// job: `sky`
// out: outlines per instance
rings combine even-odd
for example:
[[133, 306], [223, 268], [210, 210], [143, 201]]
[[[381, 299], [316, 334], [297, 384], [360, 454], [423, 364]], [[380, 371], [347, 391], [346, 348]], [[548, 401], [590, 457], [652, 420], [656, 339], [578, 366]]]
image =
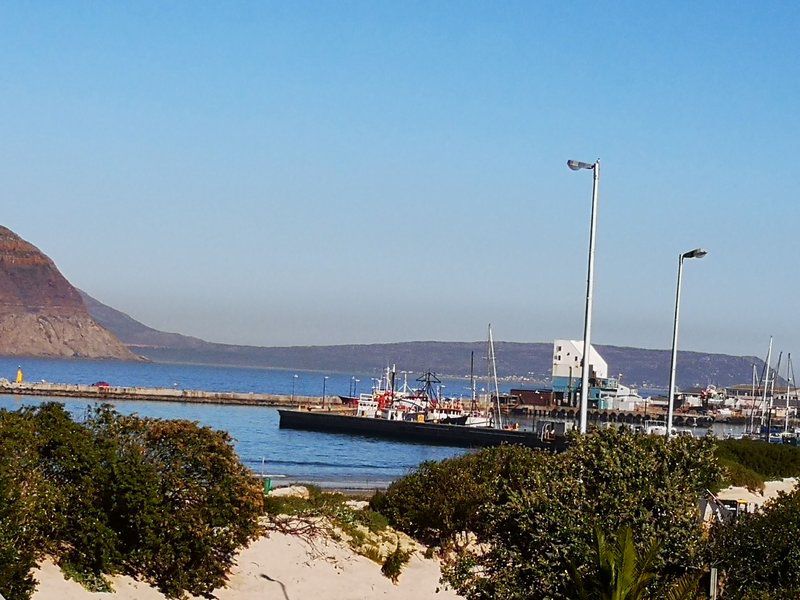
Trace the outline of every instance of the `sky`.
[[681, 349], [764, 355], [771, 334], [777, 349], [800, 352], [797, 203], [800, 73], [796, 50], [800, 8], [790, 2], [550, 3], [522, 2], [144, 2], [4, 2], [0, 8], [0, 221], [50, 255], [69, 280], [98, 299], [154, 327], [223, 342], [263, 345], [290, 345], [484, 339], [490, 321], [497, 340], [534, 341], [582, 337], [592, 173], [568, 171], [565, 160], [601, 161], [593, 342], [667, 349], [671, 343], [678, 255], [701, 245], [709, 255], [685, 264], [681, 313]]

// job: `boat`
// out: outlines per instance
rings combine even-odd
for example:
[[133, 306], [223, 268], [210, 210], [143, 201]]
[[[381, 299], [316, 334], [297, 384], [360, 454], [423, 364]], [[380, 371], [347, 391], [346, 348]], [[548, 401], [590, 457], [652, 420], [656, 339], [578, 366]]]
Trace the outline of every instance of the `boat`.
[[279, 428], [384, 438], [407, 442], [463, 447], [485, 447], [506, 444], [515, 444], [553, 451], [560, 451], [566, 449], [567, 441], [566, 436], [544, 436], [537, 432], [512, 429], [502, 429], [483, 427], [467, 427], [459, 425], [400, 419], [384, 419], [355, 415], [347, 415], [329, 411], [293, 409], [279, 409]]
[[410, 388], [406, 375], [403, 385], [400, 389], [395, 389], [396, 366], [387, 367], [384, 375], [378, 380], [371, 393], [361, 395], [356, 406], [356, 416], [391, 421], [406, 421], [438, 423], [471, 427], [488, 427], [493, 425], [493, 421], [489, 415], [473, 406], [468, 410], [459, 399], [443, 397], [441, 382], [434, 372], [428, 371], [416, 380], [421, 385], [417, 388]]
[[[396, 389], [396, 366], [388, 367], [383, 375], [377, 382], [371, 393], [361, 395], [354, 414], [343, 414], [327, 411], [279, 409], [279, 427], [326, 432], [364, 435], [433, 444], [468, 447], [496, 446], [504, 443], [521, 444], [530, 447], [558, 450], [566, 447], [566, 431], [559, 432], [552, 428], [540, 431], [523, 431], [516, 428], [502, 427], [499, 406], [496, 420], [494, 414], [480, 409], [475, 393], [474, 377], [471, 375], [472, 403], [468, 409], [459, 399], [443, 397], [441, 382], [434, 372], [428, 371], [416, 380], [421, 385], [415, 389], [410, 387], [406, 375], [402, 388]], [[490, 329], [489, 342], [490, 369], [494, 369], [495, 399], [499, 398], [493, 343]]]

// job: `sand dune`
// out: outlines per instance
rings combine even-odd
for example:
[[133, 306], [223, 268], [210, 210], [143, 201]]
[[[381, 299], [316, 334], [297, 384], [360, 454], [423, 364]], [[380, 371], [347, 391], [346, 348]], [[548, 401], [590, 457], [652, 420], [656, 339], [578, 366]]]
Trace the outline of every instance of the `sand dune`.
[[[324, 600], [363, 600], [375, 598], [400, 599], [460, 598], [453, 591], [444, 589], [439, 584], [440, 572], [439, 563], [434, 559], [425, 559], [419, 551], [409, 561], [396, 586], [380, 573], [380, 566], [366, 558], [356, 554], [345, 545], [329, 540], [320, 541], [313, 548], [298, 537], [274, 532], [267, 537], [258, 539], [240, 554], [227, 586], [217, 591], [216, 595], [219, 600], [299, 600], [303, 599]], [[39, 584], [33, 600], [88, 600], [95, 599], [118, 600], [165, 600], [163, 595], [148, 585], [125, 576], [113, 577], [114, 593], [94, 593], [86, 590], [76, 582], [65, 579], [59, 568], [47, 560], [35, 573]]]

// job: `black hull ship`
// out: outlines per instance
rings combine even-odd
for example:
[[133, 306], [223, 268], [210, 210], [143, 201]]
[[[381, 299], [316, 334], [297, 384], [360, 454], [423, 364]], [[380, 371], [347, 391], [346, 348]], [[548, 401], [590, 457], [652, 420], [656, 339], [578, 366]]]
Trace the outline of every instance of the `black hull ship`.
[[462, 425], [387, 419], [343, 414], [331, 411], [309, 410], [289, 410], [279, 409], [279, 427], [283, 429], [292, 429], [385, 438], [408, 442], [461, 447], [486, 447], [507, 444], [517, 444], [533, 448], [560, 451], [566, 448], [566, 438], [562, 436], [546, 436], [530, 431], [499, 429], [487, 427], [470, 427]]

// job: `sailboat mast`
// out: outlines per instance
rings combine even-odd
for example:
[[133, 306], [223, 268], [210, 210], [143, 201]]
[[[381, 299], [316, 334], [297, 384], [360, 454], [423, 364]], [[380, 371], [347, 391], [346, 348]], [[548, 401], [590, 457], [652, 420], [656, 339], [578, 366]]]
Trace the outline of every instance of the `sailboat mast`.
[[500, 407], [500, 399], [499, 390], [496, 367], [496, 361], [491, 325], [490, 323], [489, 328], [490, 361], [493, 373], [495, 393], [496, 405], [498, 421], [498, 428], [502, 430], [502, 419]]
[[475, 412], [477, 409], [476, 388], [476, 384], [474, 374], [474, 351], [471, 351], [470, 366], [470, 377], [471, 399], [471, 411]]
[[764, 380], [763, 391], [761, 405], [761, 419], [760, 421], [762, 428], [765, 424], [765, 411], [767, 404], [767, 391], [770, 374], [770, 367], [773, 337], [770, 336], [767, 358], [765, 365], [766, 373]]
[[776, 367], [772, 375], [769, 400], [769, 410], [767, 420], [767, 440], [772, 433], [772, 420], [774, 401], [774, 397], [775, 381], [779, 373], [782, 357], [782, 351], [780, 351]]
[[752, 375], [751, 398], [751, 405], [748, 433], [752, 434], [754, 427], [754, 418], [755, 408], [756, 394], [756, 390], [757, 370], [755, 362], [752, 366]]
[[786, 397], [785, 408], [784, 429], [784, 433], [788, 433], [789, 421], [790, 391], [791, 389], [791, 355], [792, 354], [788, 353], [787, 358], [787, 379]]

